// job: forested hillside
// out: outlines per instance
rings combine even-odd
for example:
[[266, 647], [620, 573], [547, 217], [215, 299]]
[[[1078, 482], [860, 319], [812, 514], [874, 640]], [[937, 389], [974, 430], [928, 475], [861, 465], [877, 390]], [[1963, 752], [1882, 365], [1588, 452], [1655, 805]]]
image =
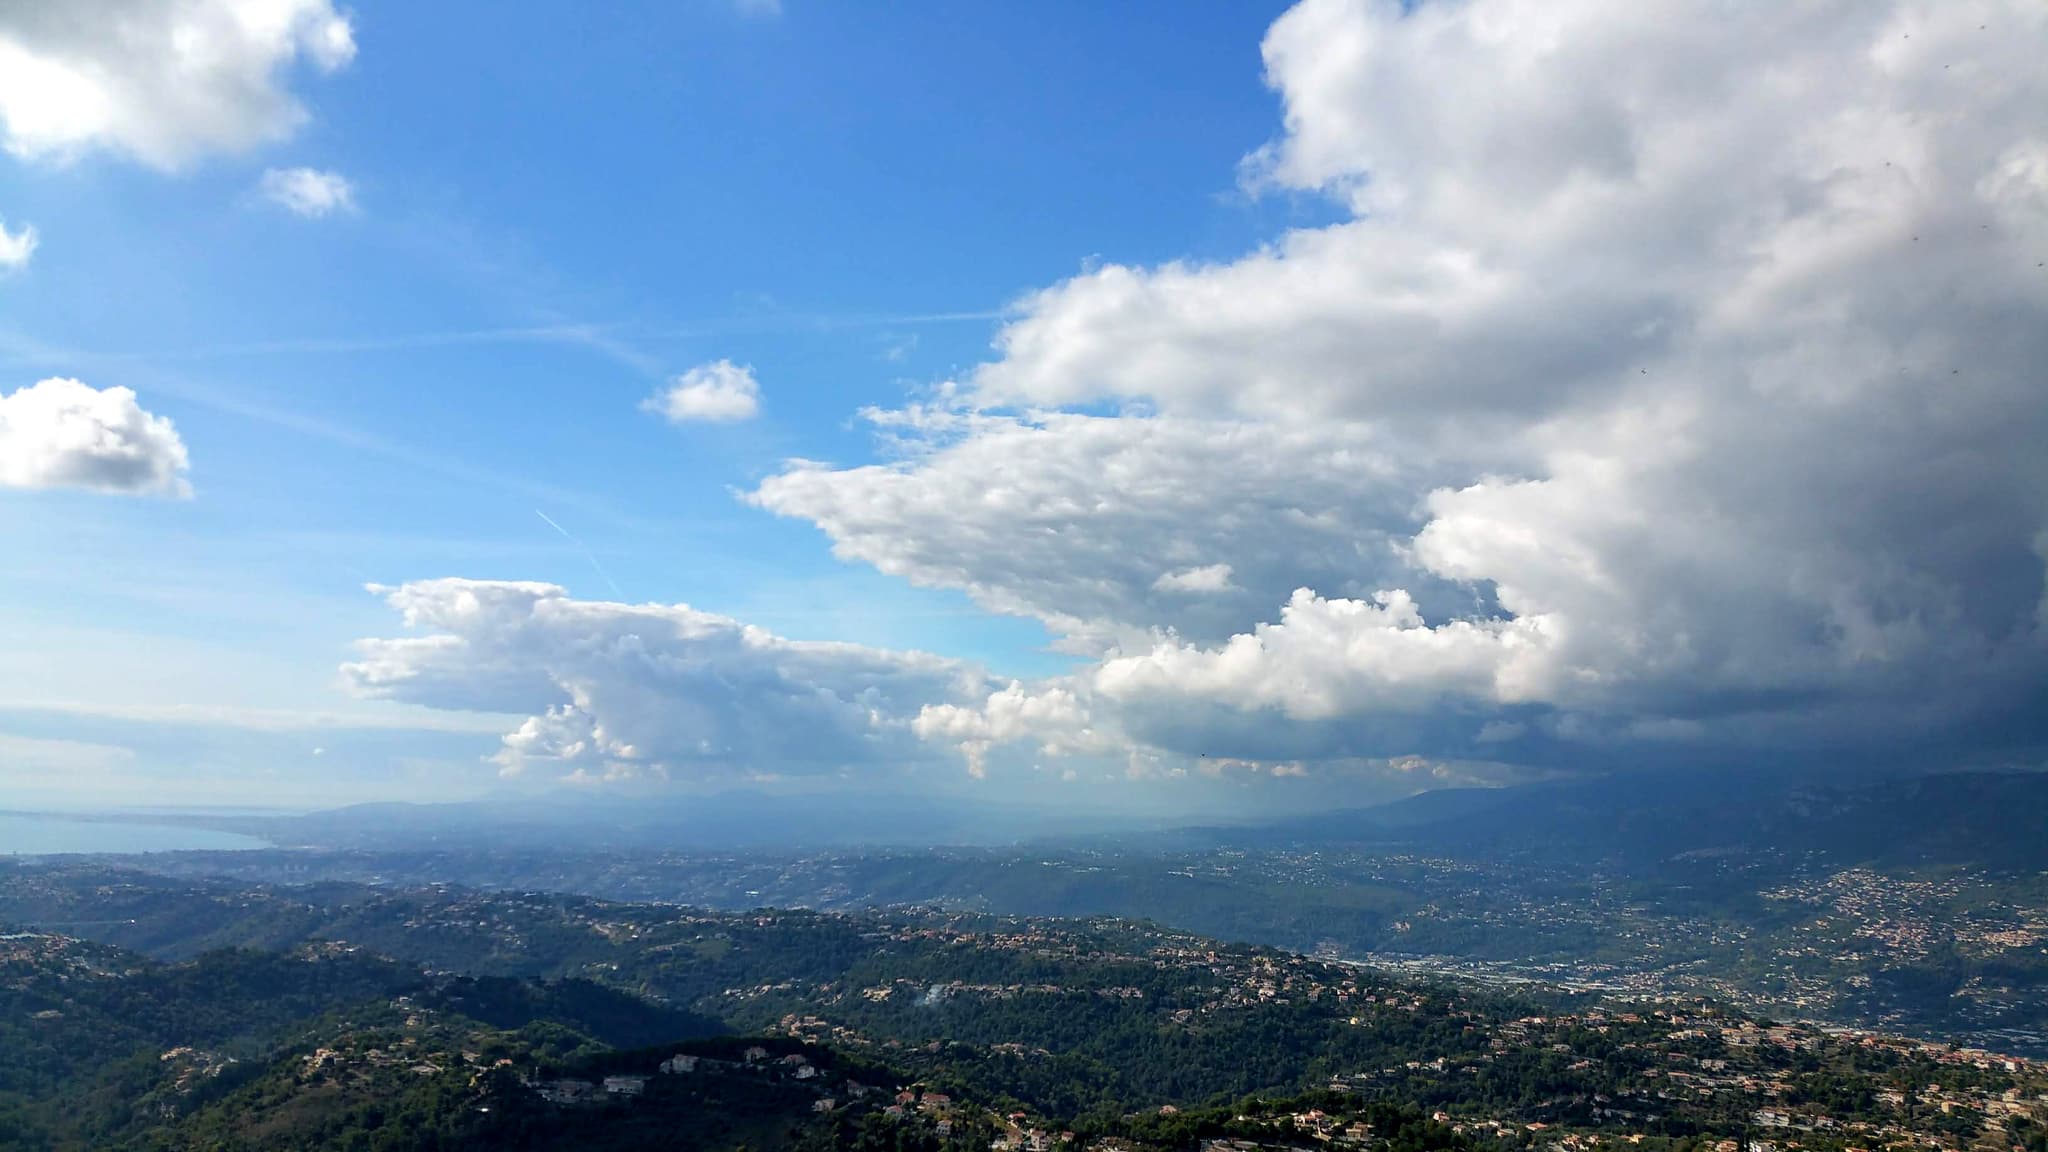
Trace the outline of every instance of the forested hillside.
[[[1880, 1146], [2042, 1150], [2048, 1078], [2030, 1061], [1893, 1038], [1760, 1021], [1709, 1003], [1615, 1003], [1534, 988], [1517, 995], [1401, 978], [1274, 949], [1232, 945], [1139, 922], [986, 916], [937, 910], [855, 915], [763, 910], [735, 913], [529, 894], [187, 884], [114, 869], [15, 867], [0, 873], [0, 912], [19, 926], [7, 937], [0, 1007], [0, 1110], [8, 1147], [47, 1149], [629, 1147], [911, 1150], [1189, 1148], [1206, 1139], [1295, 1147], [1576, 1149], [1611, 1139], [1691, 1151], [1733, 1138], [1824, 1152]], [[72, 935], [148, 942], [161, 959]]]

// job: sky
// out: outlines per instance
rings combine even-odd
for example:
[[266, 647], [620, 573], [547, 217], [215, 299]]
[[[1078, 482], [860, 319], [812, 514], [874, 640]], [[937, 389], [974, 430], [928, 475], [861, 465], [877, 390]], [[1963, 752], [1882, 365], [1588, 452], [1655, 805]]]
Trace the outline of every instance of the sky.
[[2039, 766], [2048, 713], [2048, 10], [2029, 0], [1817, 0], [1774, 6], [1569, 0], [1302, 0], [1297, 4], [844, 5], [798, 0], [607, 6], [246, 0], [0, 1], [0, 806], [308, 806], [494, 795], [842, 789], [1154, 816], [1277, 813], [1590, 771]]

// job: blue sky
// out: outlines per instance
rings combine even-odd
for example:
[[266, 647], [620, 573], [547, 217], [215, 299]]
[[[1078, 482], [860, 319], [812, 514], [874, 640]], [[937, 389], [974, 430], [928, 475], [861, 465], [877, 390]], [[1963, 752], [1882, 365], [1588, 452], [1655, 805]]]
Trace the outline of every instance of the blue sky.
[[[239, 603], [260, 587], [353, 599], [361, 583], [484, 567], [605, 595], [584, 557], [532, 514], [537, 507], [577, 534], [633, 598], [685, 599], [799, 634], [913, 644], [940, 637], [1023, 672], [1044, 667], [1032, 629], [973, 619], [956, 596], [930, 596], [832, 564], [815, 532], [744, 509], [728, 496], [794, 455], [857, 462], [874, 451], [849, 418], [861, 405], [888, 404], [985, 356], [998, 311], [1024, 291], [1072, 272], [1091, 256], [1146, 260], [1181, 254], [1192, 236], [1233, 251], [1268, 229], [1276, 207], [1235, 193], [1232, 165], [1269, 132], [1274, 101], [1257, 81], [1255, 7], [1205, 27], [1135, 7], [1105, 14], [1085, 5], [1006, 22], [992, 14], [810, 12], [764, 18], [709, 2], [603, 21], [545, 7], [502, 22], [456, 6], [362, 6], [351, 15], [362, 53], [347, 70], [303, 84], [315, 118], [291, 141], [168, 175], [108, 157], [6, 166], [0, 197], [45, 238], [33, 271], [6, 284], [8, 348], [20, 374], [65, 374], [145, 392], [193, 447], [200, 500], [176, 509], [15, 503], [5, 511], [66, 585], [78, 569], [190, 565], [194, 580]], [[671, 429], [634, 407], [666, 376], [717, 357], [751, 365], [770, 393], [763, 419], [743, 428]], [[358, 213], [307, 222], [249, 193], [259, 171], [289, 163], [347, 172]], [[74, 585], [56, 606], [89, 619], [170, 623], [118, 596], [89, 600]], [[84, 511], [119, 517], [122, 554], [70, 536]], [[817, 622], [819, 580], [839, 605]], [[588, 328], [589, 339], [517, 333]]]
[[[1990, 731], [2042, 681], [2039, 473], [2023, 447], [2043, 416], [2019, 322], [2043, 307], [2023, 255], [2043, 246], [2048, 160], [2026, 122], [2021, 55], [2042, 33], [2025, 4], [1980, 4], [2003, 43], [1905, 1], [1787, 15], [1767, 61], [1720, 32], [1688, 54], [1683, 34], [1707, 9], [1647, 25], [1582, 2], [1542, 15], [1522, 3], [957, 6], [696, 3], [598, 11], [575, 6], [192, 0], [181, 9], [209, 36], [260, 9], [292, 21], [290, 35], [220, 53], [220, 101], [184, 105], [161, 12], [116, 1], [81, 27], [0, 9], [0, 57], [78, 69], [128, 99], [94, 127], [38, 127], [69, 90], [0, 80], [0, 222], [35, 245], [0, 277], [0, 396], [53, 377], [133, 391], [141, 410], [174, 423], [190, 498], [90, 490], [35, 474], [0, 493], [0, 804], [283, 803], [450, 797], [571, 780], [682, 787], [825, 779], [1036, 796], [1069, 782], [1075, 803], [1198, 809], [1375, 798], [1433, 782], [1492, 782], [1615, 760], [1713, 761], [1778, 747], [1822, 757], [1872, 738], [1870, 716], [1909, 716], [1915, 745], [2034, 755]], [[480, 625], [431, 595], [409, 633], [380, 587], [443, 578], [557, 584], [563, 604], [681, 603], [778, 637], [945, 658], [891, 691], [809, 649], [677, 650], [689, 675], [578, 664], [592, 642], [697, 625], [665, 618], [533, 643], [529, 620]], [[750, 371], [759, 409], [746, 419], [670, 421], [644, 402], [721, 360]], [[1924, 421], [1898, 377], [1933, 381], [1962, 348], [1977, 358], [1949, 421]], [[1878, 483], [1901, 453], [1980, 458], [1931, 488]], [[817, 722], [819, 760], [795, 770], [760, 732]], [[1772, 69], [1799, 79], [1777, 110], [1719, 96]], [[340, 200], [292, 209], [269, 174], [303, 170]], [[376, 643], [439, 632], [461, 638], [462, 666]], [[1962, 140], [1911, 139], [1908, 112], [1979, 121]], [[1813, 202], [1813, 155], [1869, 184]], [[1973, 277], [1974, 295], [1906, 299], [1879, 289]], [[1777, 429], [1780, 476], [1747, 466], [1755, 426]], [[1936, 541], [1927, 525], [1962, 507], [1973, 529]], [[832, 719], [760, 702], [818, 693]], [[1958, 238], [1935, 257], [1913, 248], [1921, 228]], [[1907, 27], [1941, 56], [1894, 57]], [[562, 706], [563, 730], [507, 739]], [[1917, 194], [1881, 184], [1912, 157]], [[492, 695], [515, 672], [549, 688]], [[1702, 195], [1700, 173], [1749, 175]]]
[[[1270, 132], [1275, 100], [1258, 80], [1256, 38], [1279, 6], [1066, 6], [1037, 12], [817, 9], [765, 14], [713, 1], [602, 15], [554, 6], [357, 4], [347, 11], [360, 54], [342, 71], [291, 77], [312, 118], [289, 139], [163, 171], [102, 151], [50, 163], [0, 159], [0, 219], [32, 223], [42, 240], [32, 267], [0, 283], [0, 346], [12, 388], [51, 374], [137, 390], [192, 450], [195, 500], [167, 505], [64, 492], [0, 499], [0, 598], [15, 653], [0, 669], [0, 700], [126, 710], [362, 712], [332, 681], [350, 643], [390, 622], [362, 585], [452, 574], [548, 580], [586, 596], [686, 601], [798, 637], [945, 649], [1021, 675], [1063, 667], [1036, 623], [981, 614], [959, 593], [918, 589], [833, 560], [816, 530], [743, 506], [731, 496], [794, 456], [859, 463], [876, 450], [850, 417], [862, 405], [889, 405], [985, 356], [1000, 313], [1016, 296], [1101, 256], [1143, 260], [1244, 247], [1297, 209], [1237, 194], [1232, 166]], [[744, 427], [672, 428], [636, 407], [668, 376], [717, 357], [751, 365], [769, 394], [762, 417]], [[357, 210], [304, 220], [252, 191], [265, 169], [301, 165], [347, 173]], [[13, 727], [52, 738], [98, 739], [94, 720], [25, 715]]]

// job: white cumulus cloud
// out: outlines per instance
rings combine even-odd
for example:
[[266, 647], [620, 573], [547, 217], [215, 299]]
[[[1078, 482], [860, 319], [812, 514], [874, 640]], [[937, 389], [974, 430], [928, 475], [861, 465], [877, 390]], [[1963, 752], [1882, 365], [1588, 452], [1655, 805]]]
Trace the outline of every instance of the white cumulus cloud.
[[170, 420], [143, 410], [132, 391], [121, 386], [97, 390], [75, 379], [50, 378], [0, 396], [0, 487], [39, 489], [62, 488], [180, 497], [189, 496], [187, 451]]
[[264, 172], [258, 184], [260, 195], [301, 217], [314, 218], [355, 211], [356, 206], [353, 185], [339, 173], [303, 167], [286, 169], [270, 169]]
[[4, 219], [0, 219], [0, 274], [24, 268], [28, 265], [39, 243], [39, 236], [35, 228], [25, 225], [11, 232], [6, 228]]
[[356, 693], [431, 707], [530, 714], [504, 738], [499, 760], [508, 771], [545, 770], [599, 779], [644, 773], [693, 780], [882, 770], [925, 756], [911, 728], [925, 704], [954, 698], [973, 677], [953, 661], [921, 653], [884, 651], [848, 644], [794, 641], [688, 606], [580, 601], [546, 584], [440, 579], [378, 589], [418, 635], [361, 641], [361, 658], [342, 671]]
[[968, 704], [942, 703], [923, 706], [913, 723], [913, 731], [923, 739], [947, 742], [959, 747], [966, 757], [969, 774], [978, 778], [987, 774], [986, 756], [994, 745], [1029, 739], [1046, 755], [1081, 753], [1105, 754], [1116, 750], [1121, 742], [1094, 728], [1086, 705], [1075, 692], [1058, 685], [1035, 691], [1014, 680]]
[[[832, 538], [836, 553], [924, 586], [962, 589], [993, 611], [1045, 620], [1066, 639], [1063, 648], [1091, 656], [1119, 643], [1149, 646], [1152, 629], [1171, 627], [1187, 638], [1220, 641], [1260, 618], [1302, 584], [1362, 595], [1401, 566], [1394, 545], [1419, 527], [1412, 492], [1429, 478], [1408, 476], [1394, 446], [1363, 426], [1172, 417], [1137, 418], [1054, 412], [1025, 417], [915, 410], [867, 414], [904, 455], [896, 462], [842, 470], [804, 462], [766, 480], [749, 498], [770, 511], [815, 522]], [[1214, 582], [1193, 596], [1159, 577], [1220, 564], [1230, 569], [1195, 578]]]
[[0, 143], [18, 158], [65, 160], [98, 148], [118, 152], [160, 169], [176, 169], [207, 153], [233, 152], [290, 135], [308, 116], [286, 84], [293, 66], [303, 60], [322, 72], [336, 71], [354, 58], [355, 44], [350, 20], [326, 0], [0, 0]]
[[1399, 590], [1380, 594], [1371, 601], [1324, 599], [1302, 588], [1282, 607], [1280, 622], [1260, 625], [1215, 648], [1163, 643], [1147, 653], [1109, 658], [1093, 674], [1094, 689], [1114, 701], [1154, 694], [1245, 709], [1268, 709], [1295, 719], [1321, 719], [1367, 708], [1387, 710], [1425, 706], [1451, 694], [1508, 704], [1542, 696], [1549, 685], [1542, 678], [1542, 656], [1549, 643], [1541, 617], [1450, 622], [1429, 627], [1409, 596]]
[[667, 387], [643, 403], [643, 408], [660, 414], [673, 423], [698, 422], [728, 423], [749, 420], [759, 412], [759, 386], [750, 368], [721, 359], [692, 368], [678, 377]]

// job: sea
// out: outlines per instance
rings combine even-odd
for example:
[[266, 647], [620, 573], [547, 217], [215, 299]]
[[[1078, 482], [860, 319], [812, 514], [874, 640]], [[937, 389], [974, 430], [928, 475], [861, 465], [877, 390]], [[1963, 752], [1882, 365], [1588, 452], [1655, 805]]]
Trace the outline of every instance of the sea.
[[132, 854], [165, 851], [259, 849], [271, 846], [263, 840], [245, 835], [186, 826], [122, 821], [82, 819], [50, 815], [0, 812], [0, 856], [62, 854]]

